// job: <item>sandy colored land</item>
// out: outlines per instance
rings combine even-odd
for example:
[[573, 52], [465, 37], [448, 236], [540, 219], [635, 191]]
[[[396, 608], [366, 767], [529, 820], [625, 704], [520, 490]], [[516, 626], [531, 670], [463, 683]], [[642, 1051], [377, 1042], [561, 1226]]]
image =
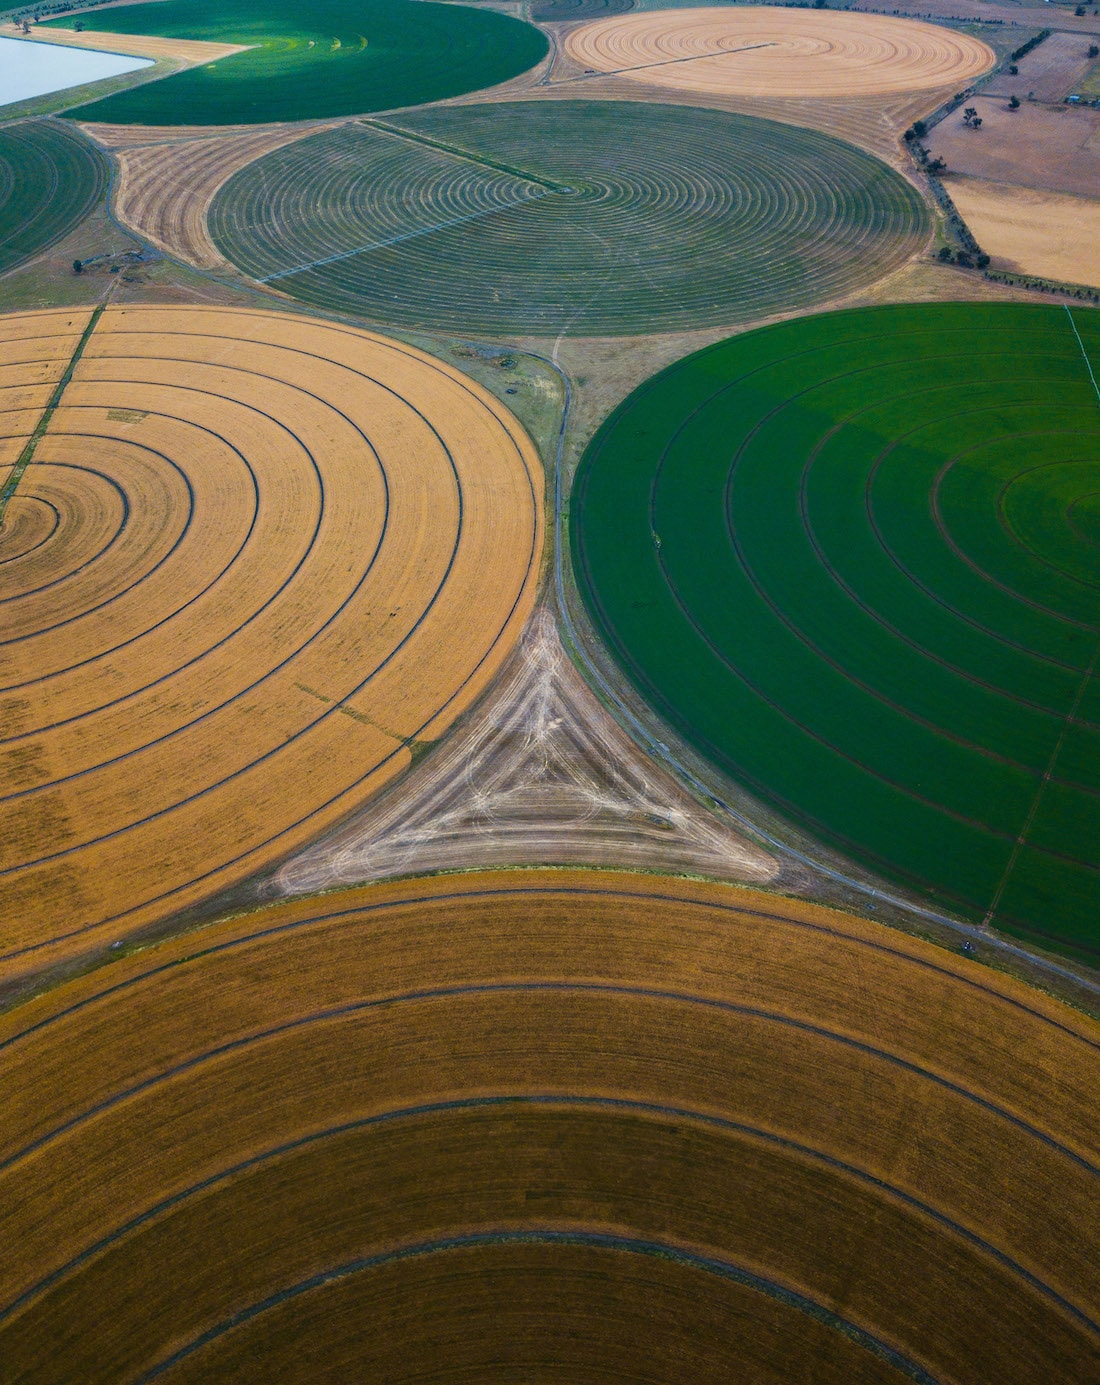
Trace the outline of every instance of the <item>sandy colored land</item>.
[[982, 119], [982, 128], [975, 130], [964, 126], [962, 110], [953, 113], [933, 129], [926, 142], [932, 154], [943, 158], [950, 172], [1002, 183], [1016, 183], [1025, 187], [1100, 197], [1100, 110], [1062, 105], [1049, 106], [1023, 101], [1017, 111], [1009, 110], [1006, 99], [979, 97], [972, 101]]
[[1091, 38], [1083, 34], [1055, 32], [1016, 62], [1017, 74], [1011, 74], [1006, 66], [982, 91], [986, 94], [1008, 97], [1014, 94], [1022, 101], [1032, 92], [1037, 102], [1058, 103], [1075, 88], [1096, 60], [1087, 56]]
[[113, 150], [118, 172], [114, 197], [114, 211], [118, 218], [165, 252], [201, 269], [234, 272], [209, 239], [206, 214], [215, 192], [237, 171], [265, 153], [328, 127], [302, 124], [242, 128], [194, 139], [180, 139], [175, 131], [162, 141], [160, 129], [88, 125], [81, 127], [106, 147]]
[[[15, 976], [121, 936], [275, 860], [347, 813], [408, 764], [412, 743], [434, 739], [482, 691], [518, 635], [533, 603], [542, 541], [542, 471], [532, 445], [500, 403], [453, 368], [386, 339], [277, 314], [209, 309], [107, 309], [19, 487], [21, 506], [38, 499], [61, 516], [48, 541], [26, 552], [21, 509], [0, 538], [5, 637], [0, 660], [0, 975]], [[59, 312], [4, 318], [7, 437], [31, 433], [88, 315]]]
[[708, 8], [645, 12], [612, 17], [572, 30], [565, 39], [566, 53], [582, 67], [692, 93], [736, 93], [755, 96], [846, 97], [931, 89], [951, 83], [957, 90], [989, 68], [996, 61], [992, 49], [977, 39], [932, 25], [884, 16], [755, 7], [747, 8]]
[[1039, 191], [966, 177], [949, 177], [946, 182], [951, 195], [983, 249], [993, 257], [991, 267], [1078, 284], [1100, 286], [1100, 200]]
[[536, 615], [486, 701], [443, 745], [375, 804], [288, 862], [266, 888], [268, 893], [300, 894], [417, 871], [529, 864], [614, 866], [692, 872], [759, 883], [771, 882], [779, 872], [776, 860], [713, 818], [631, 741], [607, 710], [597, 700], [561, 646], [552, 614], [543, 608]]
[[63, 29], [33, 29], [29, 35], [23, 35], [21, 25], [7, 24], [0, 27], [0, 31], [33, 41], [84, 48], [154, 59], [173, 59], [190, 67], [212, 62], [245, 50], [247, 46], [202, 41], [116, 33], [76, 32]]
[[[703, 1350], [729, 1315], [740, 1325], [696, 1378], [788, 1380], [804, 1358], [831, 1362], [814, 1380], [912, 1380], [852, 1335], [865, 1332], [934, 1379], [1033, 1385], [1056, 1360], [1063, 1380], [1087, 1380], [1097, 1360], [1098, 1140], [1092, 1102], [1100, 1079], [1100, 1027], [984, 967], [851, 916], [753, 891], [659, 877], [565, 871], [516, 871], [417, 879], [273, 906], [138, 953], [21, 1006], [0, 1019], [0, 1233], [11, 1252], [0, 1260], [0, 1353], [24, 1385], [132, 1380], [209, 1334], [167, 1379], [316, 1379], [316, 1360], [343, 1362], [349, 1319], [367, 1323], [374, 1379], [415, 1379], [404, 1353], [435, 1321], [472, 1372], [524, 1340], [533, 1354], [515, 1378], [606, 1379], [622, 1363], [599, 1323], [619, 1297], [647, 1309], [626, 1334], [652, 1357], [646, 1380], [683, 1381], [683, 1350]], [[502, 1236], [528, 1234], [541, 1288], [507, 1304], [498, 1293]], [[757, 1276], [747, 1301], [699, 1266], [699, 1256]], [[601, 1235], [606, 1256], [586, 1296], [575, 1253]], [[300, 1285], [352, 1265], [320, 1299]], [[395, 1284], [359, 1262], [405, 1263]], [[789, 1291], [777, 1323], [767, 1285]], [[836, 1312], [846, 1333], [806, 1308]], [[651, 1276], [641, 1246], [662, 1260]]]

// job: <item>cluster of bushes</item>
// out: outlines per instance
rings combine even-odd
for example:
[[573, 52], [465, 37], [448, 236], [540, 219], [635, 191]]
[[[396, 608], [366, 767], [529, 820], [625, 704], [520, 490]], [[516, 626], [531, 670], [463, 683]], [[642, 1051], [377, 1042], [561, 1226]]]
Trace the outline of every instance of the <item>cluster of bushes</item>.
[[996, 271], [986, 273], [984, 277], [991, 282], [1020, 287], [1100, 305], [1100, 291], [1084, 287], [1043, 279], [1038, 277]]

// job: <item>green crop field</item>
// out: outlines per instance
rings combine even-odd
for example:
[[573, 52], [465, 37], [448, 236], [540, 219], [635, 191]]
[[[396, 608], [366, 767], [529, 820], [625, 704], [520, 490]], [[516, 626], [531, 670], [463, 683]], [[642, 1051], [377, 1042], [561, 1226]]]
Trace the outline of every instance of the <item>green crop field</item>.
[[862, 152], [819, 133], [714, 111], [640, 103], [571, 101], [460, 106], [405, 113], [393, 122], [357, 124], [323, 132], [261, 158], [228, 181], [212, 204], [208, 225], [219, 250], [252, 276], [317, 306], [431, 331], [618, 334], [720, 325], [819, 302], [899, 266], [927, 239], [929, 223], [918, 194], [887, 166]]
[[700, 752], [800, 826], [866, 866], [946, 907], [1048, 947], [1096, 961], [1100, 952], [1100, 402], [1088, 364], [1100, 372], [1100, 318], [1058, 307], [953, 304], [891, 307], [809, 317], [734, 338], [681, 361], [640, 388], [605, 422], [581, 463], [570, 508], [575, 571], [591, 615], [630, 679]]
[[[503, 82], [538, 63], [548, 51], [547, 39], [536, 28], [511, 17], [458, 5], [425, 3], [421, 0], [314, 0], [309, 6], [274, 0], [259, 9], [245, 0], [165, 0], [154, 5], [138, 4], [83, 15], [86, 29], [251, 45], [249, 51], [93, 102], [66, 113], [82, 120], [151, 125], [257, 123], [334, 117], [434, 101]], [[72, 19], [51, 22], [71, 28]]]
[[107, 185], [107, 162], [87, 138], [54, 120], [33, 120], [9, 125], [0, 129], [0, 272], [6, 271], [48, 248], [79, 223], [97, 202]]

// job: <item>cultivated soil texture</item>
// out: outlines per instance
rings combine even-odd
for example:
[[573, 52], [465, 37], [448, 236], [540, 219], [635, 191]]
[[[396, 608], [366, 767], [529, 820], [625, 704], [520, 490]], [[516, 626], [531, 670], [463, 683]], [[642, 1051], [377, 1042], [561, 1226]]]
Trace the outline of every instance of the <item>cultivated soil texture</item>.
[[602, 427], [581, 464], [571, 499], [574, 564], [591, 616], [628, 678], [694, 747], [778, 812], [851, 858], [965, 916], [1094, 963], [1100, 953], [1095, 907], [1100, 859], [1100, 627], [1097, 623], [1100, 405], [1090, 362], [1100, 361], [1100, 324], [1092, 313], [1037, 306], [937, 305], [885, 308], [807, 318], [732, 339], [669, 368], [629, 397]]
[[88, 125], [83, 129], [113, 154], [116, 172], [113, 212], [159, 249], [202, 270], [229, 273], [235, 272], [210, 240], [206, 214], [212, 198], [231, 176], [261, 156], [317, 132], [316, 125], [294, 123], [270, 126], [245, 127], [219, 131], [185, 129], [188, 139], [166, 127]]
[[953, 113], [936, 126], [925, 142], [933, 156], [944, 158], [949, 173], [1017, 186], [1100, 198], [1100, 109], [1023, 102], [1013, 111], [1004, 98], [975, 97], [970, 102], [983, 121], [977, 130], [964, 124], [963, 109]]
[[264, 312], [110, 307], [7, 317], [0, 322], [5, 356], [0, 596], [5, 616], [0, 661], [0, 976], [13, 977], [81, 953], [169, 914], [280, 858], [349, 811], [410, 763], [412, 746], [435, 739], [482, 691], [519, 635], [533, 603], [542, 545], [542, 475], [533, 445], [501, 404], [457, 371], [411, 348], [350, 329]]
[[760, 884], [772, 883], [780, 872], [777, 860], [716, 820], [632, 741], [594, 695], [562, 647], [551, 612], [538, 611], [484, 703], [435, 751], [375, 803], [286, 863], [260, 894], [300, 894], [415, 872], [524, 864], [613, 866], [708, 875]]
[[263, 909], [130, 956], [22, 1006], [0, 1019], [0, 1226], [8, 1252], [0, 1265], [0, 1349], [7, 1373], [27, 1385], [148, 1381], [557, 1380], [904, 1382], [1033, 1385], [1055, 1364], [1061, 1381], [1087, 1382], [1100, 1362], [1096, 1093], [1100, 1070], [1100, 1027], [990, 970], [860, 919], [749, 890], [628, 874], [524, 871], [417, 879]]
[[77, 226], [104, 194], [108, 178], [108, 162], [88, 140], [59, 121], [31, 120], [0, 126], [0, 272], [4, 272], [43, 252]]
[[[491, 86], [513, 77], [538, 63], [549, 49], [545, 36], [532, 26], [505, 15], [461, 5], [421, 3], [417, 0], [313, 0], [307, 8], [290, 0], [268, 0], [260, 10], [249, 0], [165, 0], [161, 3], [106, 8], [83, 16], [85, 32], [159, 37], [235, 45], [247, 51], [91, 102], [70, 112], [83, 120], [144, 125], [262, 123], [324, 118], [413, 105]], [[67, 17], [50, 24], [70, 28], [74, 20]]]
[[1100, 286], [1100, 199], [1077, 197], [964, 177], [949, 177], [946, 183], [952, 198], [986, 252], [991, 255], [991, 267], [1076, 284]]
[[871, 96], [952, 85], [962, 89], [994, 64], [996, 56], [986, 44], [965, 34], [906, 19], [828, 11], [766, 7], [711, 8], [658, 10], [608, 18], [568, 32], [564, 51], [583, 69], [610, 73], [695, 94], [735, 93], [769, 97], [780, 93], [801, 97]]
[[209, 211], [209, 234], [220, 253], [258, 281], [317, 306], [423, 330], [556, 336], [679, 330], [740, 321], [825, 301], [901, 266], [926, 244], [931, 221], [915, 189], [878, 160], [819, 133], [717, 112], [635, 102], [553, 102], [453, 106], [342, 126], [277, 150], [242, 169], [221, 188]]

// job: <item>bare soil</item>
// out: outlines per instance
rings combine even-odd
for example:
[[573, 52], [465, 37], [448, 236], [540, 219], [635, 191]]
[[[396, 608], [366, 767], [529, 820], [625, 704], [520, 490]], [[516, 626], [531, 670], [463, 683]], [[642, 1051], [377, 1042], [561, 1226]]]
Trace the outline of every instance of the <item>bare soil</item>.
[[1014, 75], [1005, 68], [982, 89], [982, 94], [1009, 97], [1014, 94], [1023, 102], [1031, 92], [1037, 102], [1058, 103], [1075, 88], [1095, 61], [1088, 56], [1090, 36], [1064, 32], [1055, 32], [1016, 62], [1018, 73]]
[[261, 893], [269, 896], [309, 893], [410, 872], [523, 864], [615, 866], [690, 873], [758, 883], [773, 881], [780, 867], [772, 857], [716, 820], [635, 745], [601, 705], [563, 651], [551, 612], [538, 612], [488, 697], [442, 746], [375, 804], [291, 859]]
[[1023, 101], [1017, 110], [1009, 109], [1006, 99], [980, 96], [972, 101], [983, 121], [980, 130], [965, 127], [961, 108], [936, 126], [926, 141], [933, 156], [944, 158], [950, 173], [1042, 190], [1100, 197], [1100, 110], [1063, 105], [1045, 105]]

